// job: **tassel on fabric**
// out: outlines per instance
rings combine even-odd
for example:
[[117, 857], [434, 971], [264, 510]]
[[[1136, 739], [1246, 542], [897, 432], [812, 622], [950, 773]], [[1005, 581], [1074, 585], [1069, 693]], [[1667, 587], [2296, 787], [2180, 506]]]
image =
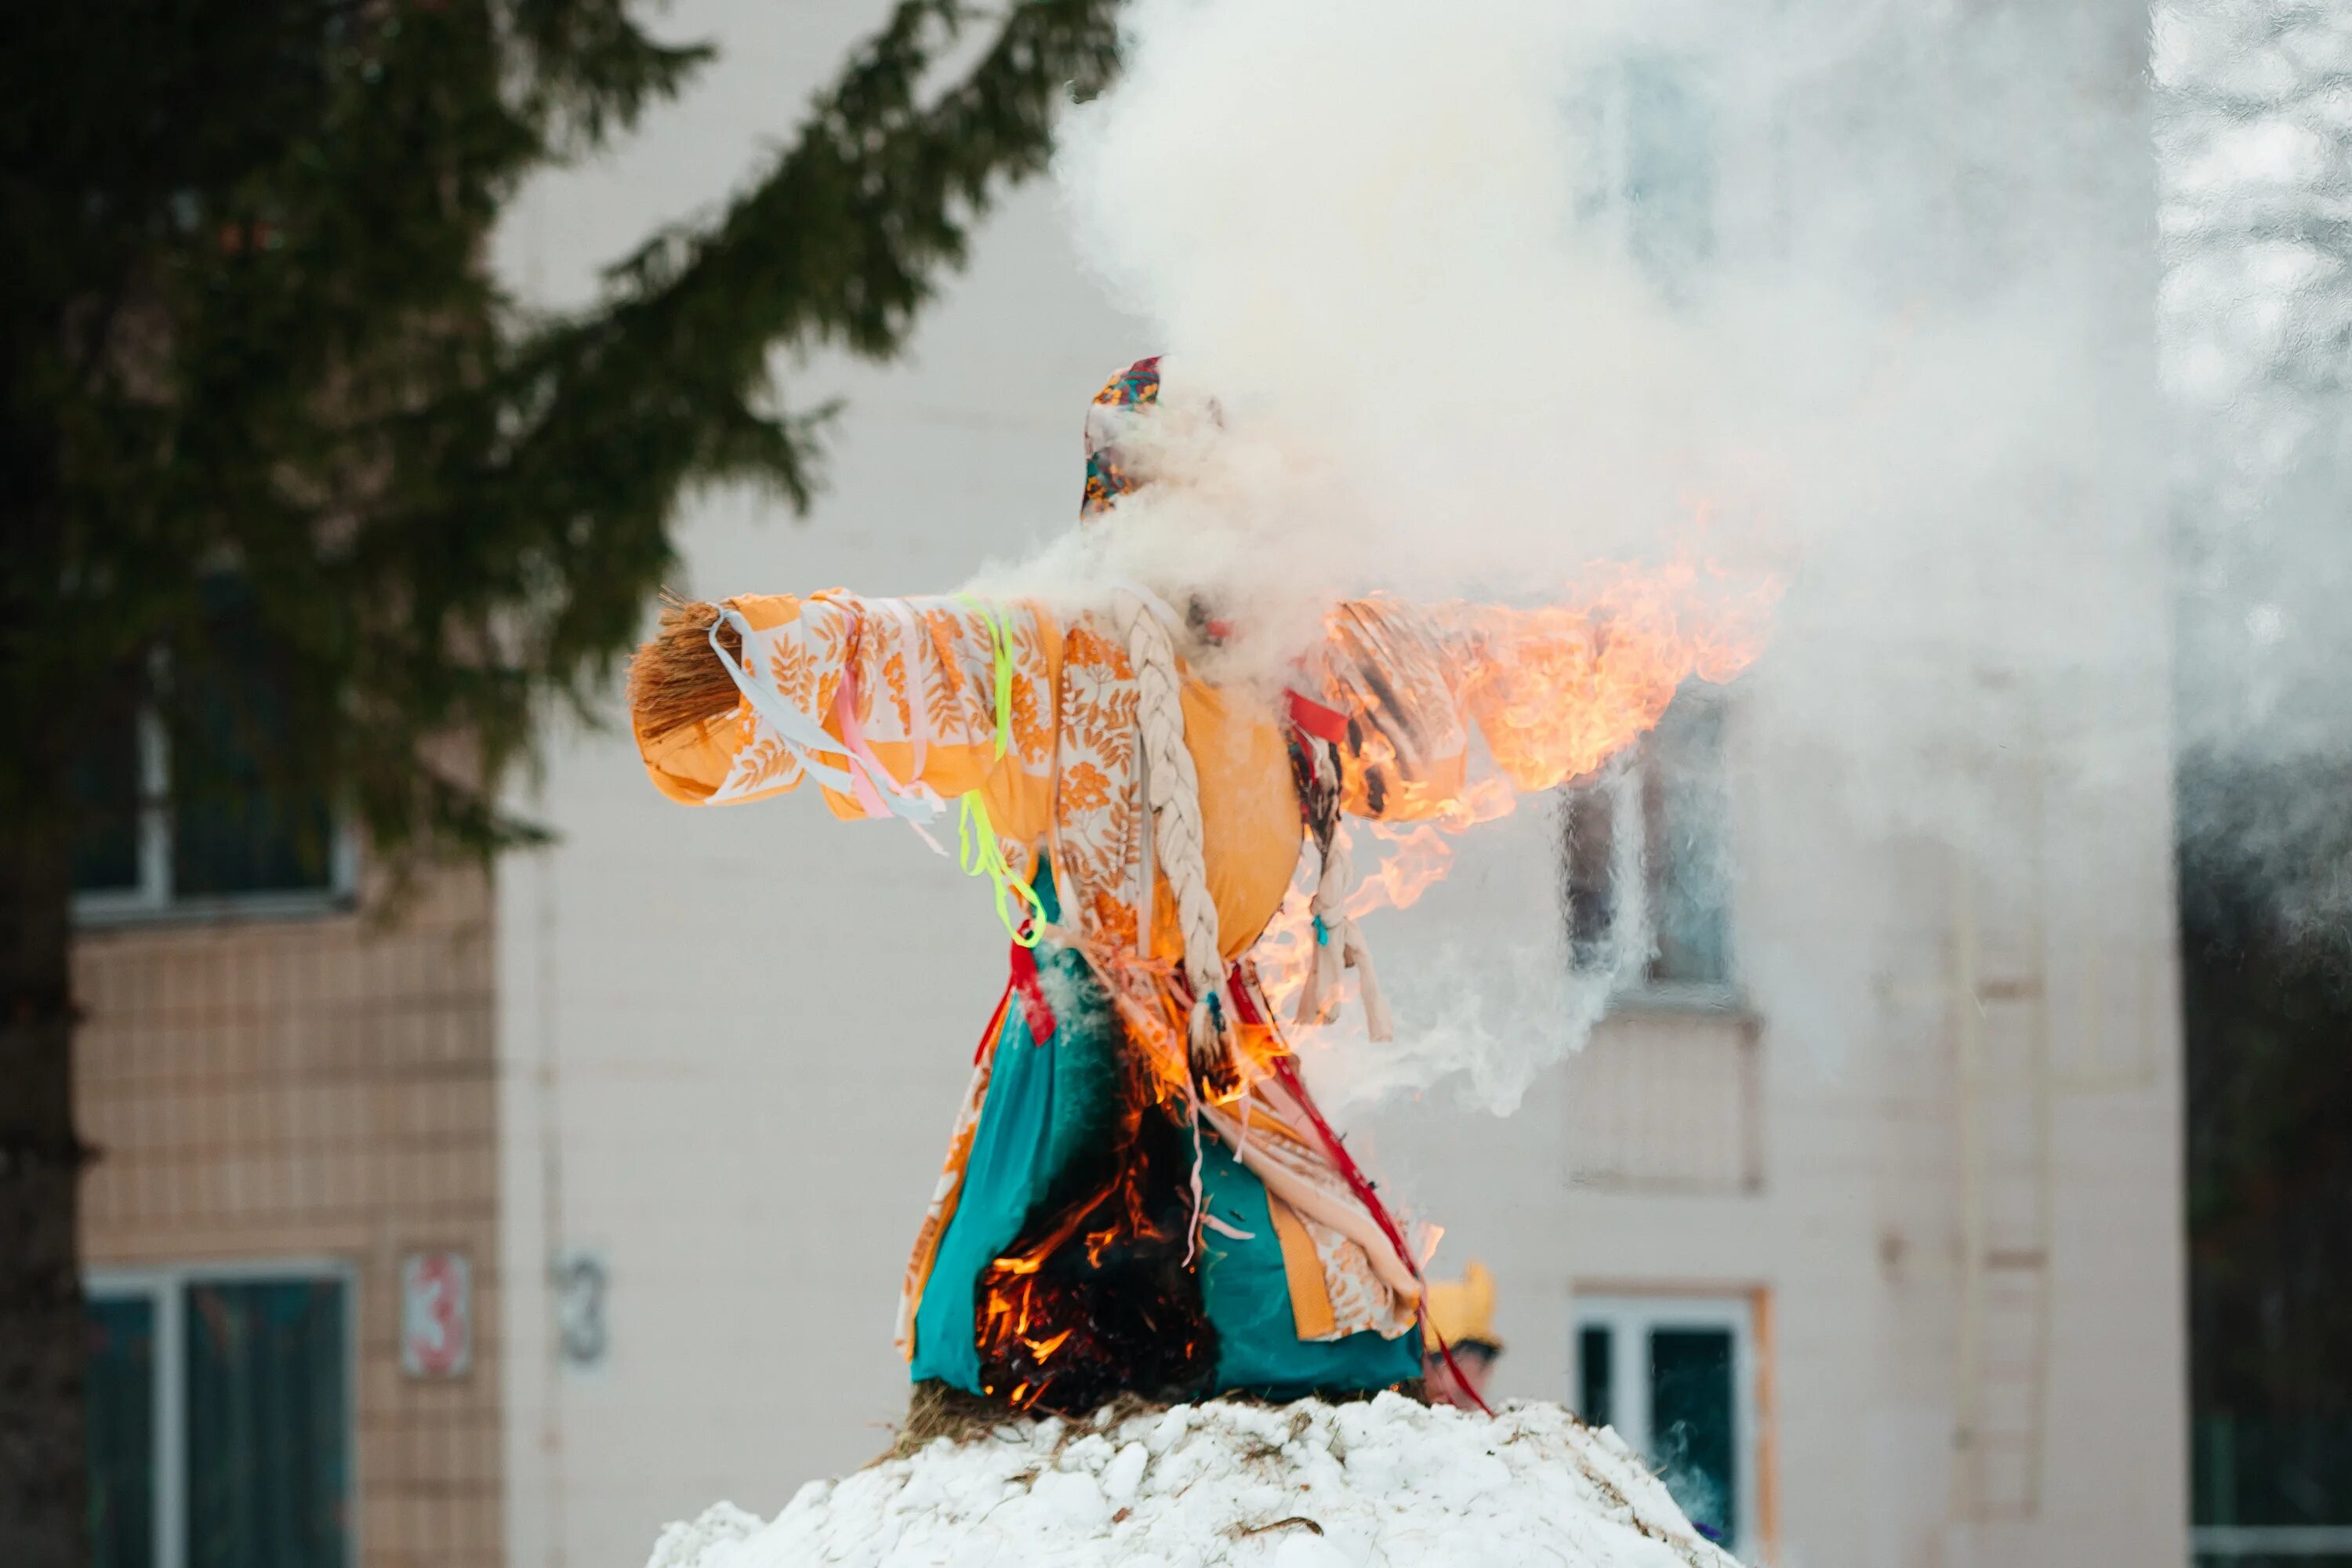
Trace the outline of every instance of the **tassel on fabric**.
[[1343, 969], [1356, 970], [1368, 1035], [1374, 1042], [1392, 1039], [1392, 1020], [1377, 982], [1369, 951], [1355, 920], [1345, 912], [1346, 900], [1355, 881], [1348, 837], [1342, 831], [1333, 833], [1323, 851], [1318, 878], [1311, 903], [1317, 945], [1300, 991], [1296, 1016], [1301, 1023], [1320, 1025], [1332, 1021], [1339, 1012]]
[[1213, 992], [1194, 1002], [1188, 1016], [1188, 1047], [1193, 1076], [1203, 1091], [1220, 1099], [1240, 1087], [1234, 1041], [1217, 994]]

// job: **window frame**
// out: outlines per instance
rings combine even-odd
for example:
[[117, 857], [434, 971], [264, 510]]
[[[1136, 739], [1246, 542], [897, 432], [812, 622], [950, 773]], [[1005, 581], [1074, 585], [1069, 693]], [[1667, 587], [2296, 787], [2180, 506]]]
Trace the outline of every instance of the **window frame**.
[[[1710, 1290], [1678, 1293], [1622, 1293], [1599, 1288], [1577, 1291], [1571, 1301], [1567, 1405], [1581, 1418], [1582, 1334], [1588, 1328], [1605, 1327], [1611, 1331], [1612, 1408], [1608, 1424], [1646, 1465], [1652, 1465], [1650, 1333], [1658, 1330], [1729, 1331], [1732, 1343], [1731, 1387], [1735, 1407], [1731, 1477], [1735, 1505], [1729, 1521], [1733, 1538], [1725, 1550], [1752, 1557], [1761, 1544], [1758, 1528], [1764, 1513], [1757, 1489], [1763, 1472], [1764, 1418], [1759, 1407], [1757, 1300], [1754, 1291]], [[1638, 1377], [1632, 1352], [1639, 1348]]]
[[173, 809], [170, 740], [161, 715], [151, 706], [142, 705], [135, 719], [135, 749], [139, 776], [136, 832], [139, 876], [137, 887], [78, 889], [73, 894], [73, 918], [78, 926], [96, 928], [157, 922], [231, 919], [294, 919], [346, 911], [355, 905], [359, 877], [358, 837], [342, 812], [331, 809], [325, 883], [320, 887], [180, 897], [173, 893]]
[[[1569, 101], [1584, 157], [1569, 196], [1575, 226], [1600, 253], [1632, 266], [1676, 309], [1704, 287], [1727, 253], [1756, 261], [1784, 261], [1789, 254], [1790, 221], [1790, 127], [1786, 104], [1772, 105], [1758, 135], [1738, 135], [1719, 118], [1719, 100], [1707, 81], [1720, 58], [1710, 46], [1642, 48], [1592, 66]], [[1643, 253], [1645, 243], [1666, 236], [1654, 228], [1645, 239], [1637, 212], [1647, 194], [1638, 186], [1636, 102], [1646, 84], [1665, 83], [1689, 99], [1702, 139], [1695, 150], [1704, 161], [1705, 232], [1679, 235], [1687, 253], [1673, 263]]]
[[[1648, 810], [1651, 777], [1663, 762], [1651, 748], [1665, 719], [1591, 773], [1559, 791], [1561, 901], [1570, 970], [1580, 977], [1612, 976], [1608, 1005], [1612, 1012], [1651, 1010], [1742, 1014], [1748, 1010], [1740, 973], [1732, 879], [1726, 875], [1720, 914], [1724, 923], [1723, 974], [1713, 980], [1657, 979], [1649, 973], [1659, 950], [1646, 852], [1654, 834]], [[1590, 964], [1580, 961], [1571, 900], [1575, 797], [1586, 790], [1606, 790], [1610, 803], [1610, 913], [1604, 962]], [[1716, 766], [1726, 819], [1724, 858], [1732, 858], [1727, 752], [1735, 708], [1726, 694], [1685, 689], [1674, 700], [1705, 708], [1717, 727]]]
[[343, 1542], [343, 1568], [360, 1568], [364, 1489], [360, 1444], [359, 1279], [356, 1266], [345, 1259], [304, 1256], [127, 1267], [96, 1267], [86, 1271], [82, 1286], [86, 1300], [144, 1300], [149, 1303], [153, 1321], [153, 1533], [152, 1568], [186, 1568], [187, 1508], [185, 1293], [189, 1286], [211, 1283], [309, 1282], [331, 1281], [343, 1291], [341, 1364], [348, 1393], [345, 1432], [349, 1491]]

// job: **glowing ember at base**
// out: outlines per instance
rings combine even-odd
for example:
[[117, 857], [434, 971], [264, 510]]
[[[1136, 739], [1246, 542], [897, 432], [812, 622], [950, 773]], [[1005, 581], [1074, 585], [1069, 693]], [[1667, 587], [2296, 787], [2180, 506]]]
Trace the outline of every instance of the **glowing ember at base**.
[[1189, 1268], [1191, 1149], [1178, 1124], [1157, 1101], [1148, 1068], [1132, 1050], [1120, 1048], [1111, 1062], [1118, 1092], [1100, 1107], [1109, 1125], [1087, 1141], [1010, 1249], [982, 1271], [976, 1288], [975, 1330], [983, 1393], [1015, 1407], [1066, 1412], [1095, 1408], [1123, 1389], [1180, 1396], [1206, 1384], [1215, 1360], [1215, 1336], [1202, 1309], [1198, 1278]]

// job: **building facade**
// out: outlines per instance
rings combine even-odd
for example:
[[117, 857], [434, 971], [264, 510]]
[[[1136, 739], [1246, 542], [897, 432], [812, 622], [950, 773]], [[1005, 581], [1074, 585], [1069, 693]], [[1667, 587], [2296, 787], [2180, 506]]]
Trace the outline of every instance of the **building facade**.
[[217, 1568], [264, 1561], [301, 1568], [491, 1568], [505, 1561], [492, 911], [487, 878], [456, 874], [426, 885], [387, 923], [324, 889], [313, 902], [278, 887], [241, 912], [234, 893], [202, 910], [85, 929], [77, 955], [77, 987], [87, 1009], [76, 1069], [82, 1134], [98, 1152], [82, 1199], [92, 1327], [90, 1374], [95, 1537], [102, 1568]]

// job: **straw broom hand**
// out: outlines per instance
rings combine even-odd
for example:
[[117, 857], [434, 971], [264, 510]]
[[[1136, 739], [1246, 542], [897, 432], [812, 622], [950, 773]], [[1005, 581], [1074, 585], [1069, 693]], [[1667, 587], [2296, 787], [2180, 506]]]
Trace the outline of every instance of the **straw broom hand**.
[[711, 628], [718, 625], [719, 640], [736, 659], [741, 657], [740, 634], [732, 625], [719, 625], [720, 605], [666, 596], [657, 634], [640, 647], [630, 664], [626, 691], [635, 729], [648, 742], [690, 725], [716, 721], [733, 711], [741, 700], [739, 689], [710, 645]]

